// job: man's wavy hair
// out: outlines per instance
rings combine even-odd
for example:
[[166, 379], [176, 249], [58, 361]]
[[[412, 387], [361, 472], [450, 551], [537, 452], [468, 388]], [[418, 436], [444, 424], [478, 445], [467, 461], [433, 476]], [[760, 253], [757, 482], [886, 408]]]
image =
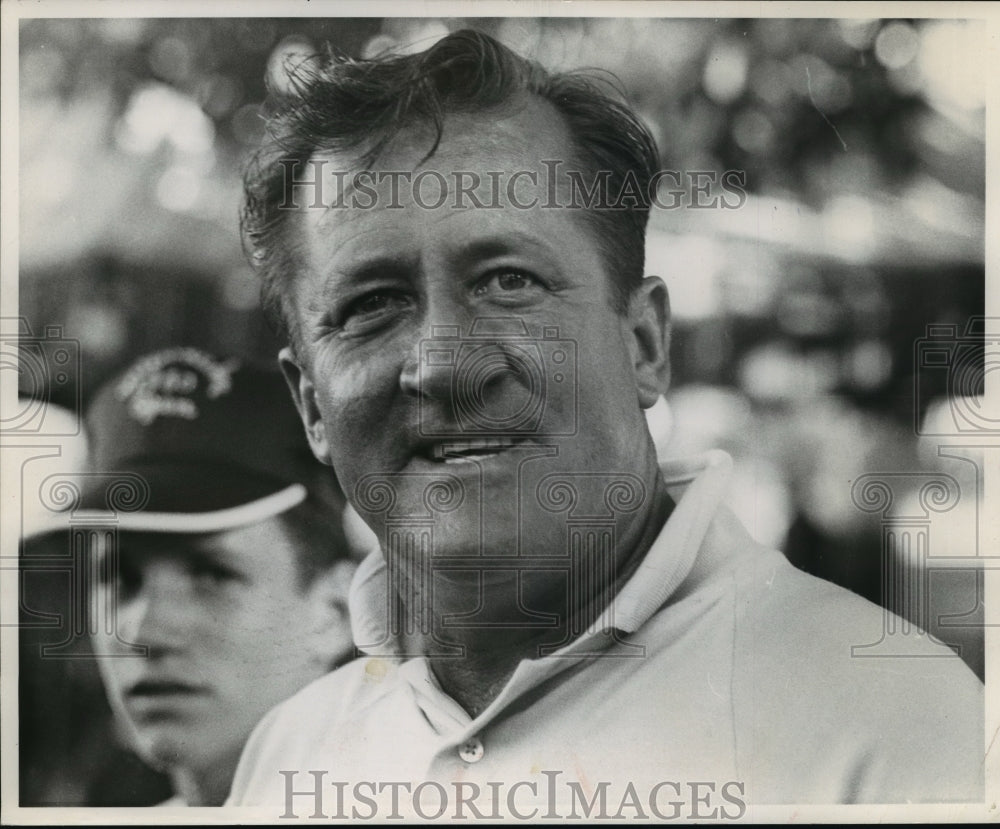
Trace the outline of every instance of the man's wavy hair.
[[319, 152], [360, 152], [360, 165], [372, 165], [398, 132], [416, 123], [431, 125], [436, 136], [424, 160], [433, 156], [441, 140], [445, 116], [450, 113], [488, 113], [527, 94], [547, 100], [562, 116], [574, 141], [568, 152], [572, 162], [591, 175], [607, 175], [607, 194], [618, 194], [627, 176], [633, 177], [643, 196], [615, 209], [586, 209], [611, 278], [612, 300], [617, 311], [625, 311], [631, 293], [643, 278], [645, 232], [650, 208], [645, 195], [659, 162], [655, 141], [607, 76], [579, 72], [551, 73], [480, 32], [465, 29], [446, 36], [422, 53], [356, 60], [331, 53], [290, 70], [290, 91], [270, 99], [266, 141], [245, 171], [241, 227], [245, 249], [262, 277], [261, 297], [265, 313], [279, 335], [296, 349], [298, 334], [289, 281], [297, 271], [293, 241], [286, 235], [290, 211], [279, 207], [285, 202], [287, 170], [297, 170]]

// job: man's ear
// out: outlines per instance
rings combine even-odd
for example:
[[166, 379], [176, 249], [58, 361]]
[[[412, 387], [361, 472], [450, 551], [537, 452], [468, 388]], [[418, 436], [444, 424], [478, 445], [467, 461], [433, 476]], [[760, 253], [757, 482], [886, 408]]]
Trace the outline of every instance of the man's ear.
[[291, 346], [286, 346], [278, 353], [279, 363], [304, 426], [307, 438], [313, 453], [320, 462], [331, 466], [330, 451], [325, 429], [315, 398], [315, 389], [307, 367], [301, 366]]
[[668, 290], [663, 280], [654, 275], [645, 278], [631, 296], [627, 316], [627, 336], [630, 349], [639, 402], [643, 409], [651, 408], [667, 390], [670, 382], [669, 344], [670, 340], [670, 307]]
[[327, 670], [345, 659], [353, 649], [353, 640], [348, 607], [348, 592], [357, 565], [343, 559], [317, 575], [307, 589], [310, 607], [314, 623], [311, 630], [311, 641], [309, 645], [315, 659]]

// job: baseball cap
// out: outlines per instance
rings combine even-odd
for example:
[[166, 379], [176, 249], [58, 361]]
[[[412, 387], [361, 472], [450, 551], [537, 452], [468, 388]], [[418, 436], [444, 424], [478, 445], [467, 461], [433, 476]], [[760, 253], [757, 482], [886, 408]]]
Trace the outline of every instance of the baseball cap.
[[150, 532], [203, 533], [230, 530], [269, 518], [299, 505], [323, 476], [332, 477], [333, 473], [313, 457], [284, 379], [276, 367], [267, 368], [237, 359], [220, 357], [190, 346], [163, 350], [144, 356], [97, 392], [84, 419], [90, 446], [87, 474], [73, 515], [76, 520], [112, 515], [118, 529]]

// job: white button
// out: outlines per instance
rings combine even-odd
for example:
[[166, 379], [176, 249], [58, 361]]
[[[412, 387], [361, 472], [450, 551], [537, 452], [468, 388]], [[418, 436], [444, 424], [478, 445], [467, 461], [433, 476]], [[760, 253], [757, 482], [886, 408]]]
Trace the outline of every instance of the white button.
[[467, 763], [475, 763], [482, 759], [484, 755], [484, 747], [482, 742], [476, 737], [472, 737], [461, 744], [458, 751], [460, 758]]

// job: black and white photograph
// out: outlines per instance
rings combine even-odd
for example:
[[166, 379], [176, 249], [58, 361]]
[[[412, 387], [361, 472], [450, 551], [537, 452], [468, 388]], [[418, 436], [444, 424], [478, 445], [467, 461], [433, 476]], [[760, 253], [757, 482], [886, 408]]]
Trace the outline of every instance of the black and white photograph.
[[331, 2], [2, 1], [0, 290], [0, 711], [3, 825], [509, 823], [993, 822], [999, 818], [1000, 452], [996, 109], [1000, 5], [992, 3]]

